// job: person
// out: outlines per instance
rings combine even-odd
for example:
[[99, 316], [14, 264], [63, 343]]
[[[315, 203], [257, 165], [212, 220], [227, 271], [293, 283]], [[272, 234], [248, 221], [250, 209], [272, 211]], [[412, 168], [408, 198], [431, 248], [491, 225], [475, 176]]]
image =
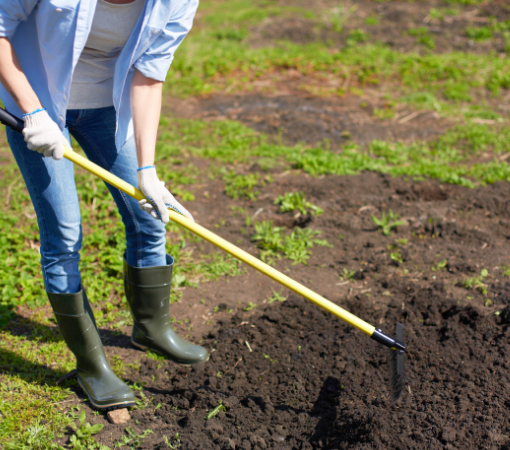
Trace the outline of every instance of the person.
[[199, 0], [1, 0], [0, 8], [0, 98], [9, 112], [24, 117], [23, 135], [7, 128], [8, 142], [24, 179], [37, 215], [41, 245], [41, 264], [45, 288], [65, 341], [77, 360], [76, 378], [95, 408], [105, 410], [135, 405], [135, 393], [110, 369], [79, 272], [79, 253], [82, 241], [81, 221], [72, 163], [62, 157], [64, 145], [68, 145], [72, 134], [90, 160], [128, 182], [139, 186], [146, 199], [139, 202], [108, 185], [124, 223], [126, 235], [126, 251], [124, 255], [124, 289], [134, 323], [131, 341], [137, 348], [153, 350], [180, 364], [195, 364], [209, 359], [207, 351], [178, 337], [170, 326], [169, 303], [173, 258], [165, 252], [165, 224], [169, 220], [167, 208], [171, 208], [193, 220], [192, 216], [172, 195], [158, 178], [154, 163], [157, 132], [161, 107], [162, 85], [173, 59], [175, 51], [191, 28]]

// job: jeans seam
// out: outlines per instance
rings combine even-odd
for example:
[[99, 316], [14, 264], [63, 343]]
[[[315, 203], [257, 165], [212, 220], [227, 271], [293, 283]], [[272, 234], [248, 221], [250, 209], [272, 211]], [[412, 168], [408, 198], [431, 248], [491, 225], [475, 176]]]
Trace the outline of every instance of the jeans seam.
[[[137, 238], [137, 247], [136, 251], [137, 255], [137, 266], [141, 265], [141, 236], [139, 223], [138, 223], [131, 207], [124, 192], [117, 189], [118, 190], [131, 217], [135, 227]], [[80, 134], [91, 146], [94, 150], [99, 159], [102, 161], [103, 165], [106, 170], [111, 171], [107, 163], [104, 159], [101, 153], [92, 140], [90, 140], [88, 136], [77, 129], [74, 129], [73, 132]]]

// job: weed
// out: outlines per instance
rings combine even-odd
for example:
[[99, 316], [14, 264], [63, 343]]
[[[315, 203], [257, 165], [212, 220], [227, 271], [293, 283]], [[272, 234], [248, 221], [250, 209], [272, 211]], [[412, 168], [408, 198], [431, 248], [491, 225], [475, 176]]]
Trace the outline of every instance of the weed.
[[342, 271], [339, 276], [340, 276], [340, 279], [346, 280], [346, 281], [355, 279], [354, 278], [354, 276], [356, 272], [355, 270], [350, 270], [346, 268], [343, 268]]
[[290, 235], [283, 236], [283, 227], [272, 227], [272, 221], [262, 221], [254, 224], [255, 228], [255, 234], [251, 237], [252, 241], [257, 242], [259, 247], [262, 249], [261, 258], [266, 261], [271, 261], [275, 258], [280, 258], [284, 256], [295, 264], [301, 263], [305, 264], [311, 255], [311, 249], [314, 245], [329, 246], [331, 245], [325, 240], [314, 239], [314, 237], [320, 234], [320, 231], [309, 229], [295, 228]]
[[273, 364], [278, 362], [278, 361], [271, 358], [268, 354], [264, 353], [263, 352], [263, 357], [267, 359], [269, 359], [270, 363]]
[[136, 400], [135, 403], [137, 409], [144, 409], [148, 407], [150, 403], [150, 401], [146, 396], [141, 389], [140, 389], [138, 393], [139, 397], [140, 398]]
[[248, 305], [244, 309], [243, 307], [243, 311], [250, 311], [258, 306], [258, 305], [255, 304], [250, 301]]
[[430, 49], [435, 49], [435, 44], [434, 40], [432, 36], [430, 36], [428, 28], [424, 27], [420, 27], [418, 28], [410, 28], [408, 31], [409, 35], [416, 37], [416, 43], [424, 46]]
[[488, 275], [488, 269], [482, 269], [479, 276], [467, 278], [461, 281], [464, 288], [469, 289], [475, 289], [479, 291], [482, 295], [487, 295], [487, 284], [483, 283], [483, 281]]
[[86, 421], [86, 413], [84, 409], [82, 409], [78, 417], [79, 425], [73, 424], [70, 426], [75, 430], [75, 434], [71, 436], [70, 441], [72, 448], [83, 450], [91, 450], [95, 449], [100, 450], [110, 450], [108, 447], [96, 442], [93, 437], [93, 436], [101, 431], [105, 425], [99, 424], [92, 425]]
[[142, 440], [146, 438], [148, 435], [154, 432], [150, 429], [145, 430], [142, 434], [137, 434], [132, 427], [125, 427], [125, 431], [128, 435], [123, 436], [122, 440], [117, 442], [114, 447], [116, 448], [120, 448], [124, 446], [131, 445], [132, 448], [136, 448], [140, 447]]
[[175, 438], [173, 438], [175, 441], [174, 445], [165, 435], [164, 437], [164, 441], [168, 448], [173, 449], [177, 449], [181, 447], [181, 442], [179, 433], [178, 432], [175, 434]]
[[203, 261], [198, 264], [195, 268], [204, 274], [204, 278], [208, 281], [214, 281], [223, 276], [227, 276], [234, 277], [245, 273], [246, 269], [239, 260], [230, 255], [217, 252], [212, 253], [212, 254], [204, 256]]
[[482, 41], [491, 39], [493, 37], [491, 29], [487, 27], [468, 27], [465, 31], [466, 36], [476, 41]]
[[209, 420], [213, 418], [221, 411], [225, 411], [226, 409], [224, 405], [220, 402], [221, 403], [205, 416], [205, 420]]
[[145, 353], [147, 357], [148, 358], [157, 361], [164, 361], [165, 359], [166, 358], [162, 355], [149, 349], [147, 349]]
[[273, 296], [269, 297], [267, 302], [269, 303], [267, 304], [271, 304], [275, 302], [282, 302], [286, 301], [287, 297], [284, 296], [277, 292], [273, 290]]
[[394, 248], [389, 254], [390, 258], [392, 261], [396, 261], [397, 263], [401, 264], [405, 261], [403, 261], [403, 257], [399, 249], [398, 248]]
[[368, 33], [367, 33], [361, 29], [356, 29], [350, 31], [348, 36], [346, 40], [347, 45], [354, 45], [359, 43], [366, 42], [368, 39]]
[[445, 270], [448, 264], [447, 259], [444, 259], [431, 268], [432, 271], [437, 272]]
[[254, 191], [254, 189], [259, 183], [260, 176], [258, 174], [238, 175], [233, 171], [230, 171], [225, 174], [224, 179], [226, 183], [225, 191], [231, 198], [235, 199], [244, 197], [254, 201], [260, 193], [259, 191]]
[[501, 264], [502, 275], [505, 276], [510, 277], [510, 265], [504, 264], [502, 266]]
[[339, 6], [334, 8], [330, 11], [329, 18], [332, 24], [333, 29], [337, 32], [341, 32], [345, 23], [349, 18], [357, 9], [359, 7], [353, 5], [349, 7], [345, 6]]
[[379, 219], [373, 215], [371, 217], [374, 224], [381, 228], [383, 235], [387, 236], [391, 235], [392, 230], [399, 226], [404, 225], [406, 222], [402, 220], [398, 222], [399, 215], [390, 210], [387, 214], [383, 211], [381, 219]]
[[274, 204], [280, 204], [280, 212], [285, 212], [298, 210], [303, 215], [308, 213], [309, 209], [313, 215], [319, 215], [323, 213], [323, 210], [315, 205], [307, 201], [303, 192], [290, 192], [283, 195], [284, 196], [279, 196], [275, 199]]

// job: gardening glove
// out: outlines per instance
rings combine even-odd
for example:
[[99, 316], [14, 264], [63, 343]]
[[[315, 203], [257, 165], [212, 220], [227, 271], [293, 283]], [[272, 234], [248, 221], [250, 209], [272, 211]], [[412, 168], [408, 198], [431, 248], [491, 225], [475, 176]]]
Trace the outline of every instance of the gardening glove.
[[49, 116], [45, 109], [42, 109], [23, 115], [24, 123], [24, 128], [22, 132], [28, 149], [36, 151], [43, 154], [47, 157], [52, 156], [54, 160], [59, 160], [63, 157], [64, 143], [69, 144], [67, 140], [64, 136], [59, 127]]
[[174, 197], [165, 187], [165, 183], [159, 180], [157, 176], [155, 166], [147, 166], [138, 169], [139, 188], [146, 198], [139, 201], [140, 208], [144, 211], [150, 214], [153, 218], [161, 220], [165, 225], [169, 220], [168, 209], [172, 209], [191, 220], [194, 221], [192, 216]]

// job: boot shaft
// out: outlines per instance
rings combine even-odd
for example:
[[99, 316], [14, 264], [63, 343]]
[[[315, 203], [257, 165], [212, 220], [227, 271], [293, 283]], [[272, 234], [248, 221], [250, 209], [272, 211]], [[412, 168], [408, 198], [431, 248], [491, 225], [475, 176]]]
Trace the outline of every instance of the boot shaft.
[[85, 368], [99, 358], [105, 358], [103, 347], [98, 332], [93, 314], [84, 289], [82, 288], [78, 293], [68, 294], [63, 294], [47, 293], [49, 299], [62, 334], [69, 348], [75, 356], [77, 360], [77, 365], [79, 369]]
[[142, 268], [137, 268], [129, 265], [124, 257], [124, 282], [125, 292], [133, 319], [136, 325], [142, 328], [149, 326], [156, 327], [162, 325], [155, 322], [168, 321], [172, 276], [174, 259], [170, 255], [166, 255], [167, 259], [167, 265], [163, 266]]

